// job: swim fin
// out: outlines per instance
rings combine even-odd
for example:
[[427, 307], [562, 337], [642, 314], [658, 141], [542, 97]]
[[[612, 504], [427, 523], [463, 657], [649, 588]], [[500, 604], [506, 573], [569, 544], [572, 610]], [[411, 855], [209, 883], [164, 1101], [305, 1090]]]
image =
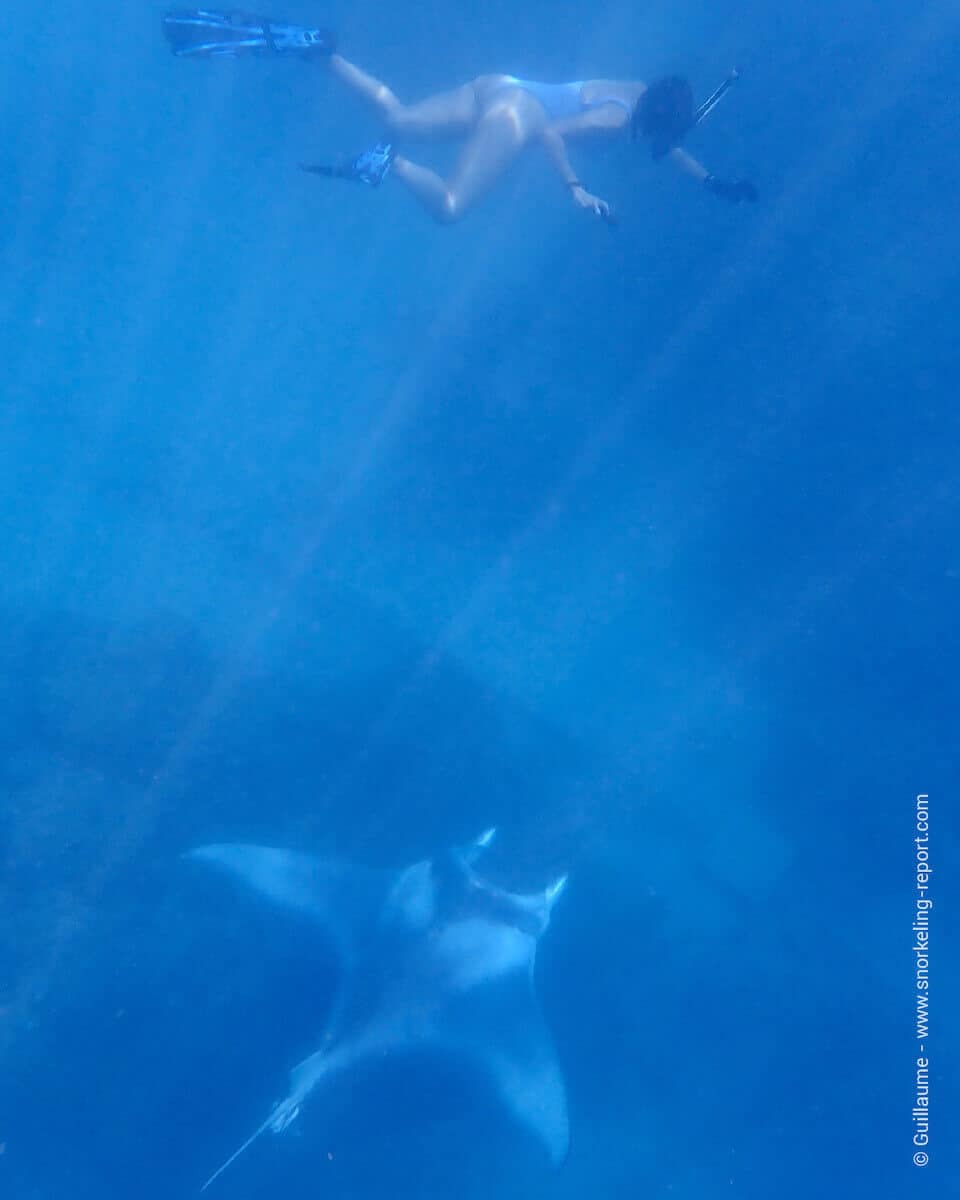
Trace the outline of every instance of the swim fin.
[[301, 170], [327, 177], [338, 178], [361, 182], [372, 187], [379, 186], [388, 173], [396, 156], [396, 151], [391, 143], [382, 142], [350, 159], [333, 165], [322, 165], [301, 164]]
[[228, 57], [282, 53], [293, 53], [299, 56], [330, 55], [335, 48], [336, 38], [329, 31], [276, 22], [251, 14], [200, 9], [170, 11], [162, 19], [164, 33], [176, 57]]

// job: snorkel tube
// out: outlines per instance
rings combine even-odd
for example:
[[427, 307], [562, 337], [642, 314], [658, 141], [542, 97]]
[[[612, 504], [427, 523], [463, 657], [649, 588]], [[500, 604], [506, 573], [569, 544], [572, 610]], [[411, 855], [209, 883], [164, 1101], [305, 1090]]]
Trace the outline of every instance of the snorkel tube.
[[727, 77], [715, 90], [697, 109], [694, 115], [693, 127], [698, 126], [713, 110], [728, 91], [740, 78], [740, 69], [734, 68]]

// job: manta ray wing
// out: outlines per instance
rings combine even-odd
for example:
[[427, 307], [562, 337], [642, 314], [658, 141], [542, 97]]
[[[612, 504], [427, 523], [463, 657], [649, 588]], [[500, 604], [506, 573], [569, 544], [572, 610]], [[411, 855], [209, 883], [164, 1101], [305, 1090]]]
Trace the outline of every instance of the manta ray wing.
[[190, 851], [185, 857], [190, 860], [211, 864], [229, 874], [280, 906], [309, 916], [325, 927], [343, 953], [349, 953], [358, 937], [375, 920], [395, 877], [395, 873], [374, 870], [296, 852], [247, 844], [213, 844]]
[[504, 1000], [512, 994], [512, 1000], [495, 1015], [481, 1021], [476, 1011], [468, 1024], [473, 1026], [474, 1054], [478, 1065], [489, 1074], [501, 1099], [517, 1121], [528, 1128], [544, 1146], [554, 1166], [560, 1166], [566, 1158], [569, 1145], [569, 1126], [565, 1087], [554, 1047], [528, 982], [518, 979], [505, 992]]
[[438, 936], [438, 957], [443, 959], [443, 969], [435, 973], [449, 991], [448, 1001], [439, 1010], [431, 1039], [466, 1057], [490, 1082], [512, 1116], [542, 1143], [555, 1167], [563, 1163], [568, 1150], [569, 1132], [565, 1087], [553, 1044], [534, 993], [533, 975], [537, 938], [507, 924], [488, 920], [468, 920], [454, 924]]

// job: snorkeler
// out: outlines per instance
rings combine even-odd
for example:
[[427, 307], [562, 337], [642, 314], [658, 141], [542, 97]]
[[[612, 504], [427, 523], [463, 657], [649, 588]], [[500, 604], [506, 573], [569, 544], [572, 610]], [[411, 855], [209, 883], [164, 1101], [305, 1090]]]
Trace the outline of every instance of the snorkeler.
[[[526, 148], [540, 145], [577, 206], [611, 223], [614, 219], [609, 203], [585, 189], [568, 160], [567, 142], [603, 138], [647, 142], [654, 160], [667, 159], [714, 195], [736, 203], [757, 200], [757, 191], [750, 181], [717, 179], [680, 146], [685, 136], [709, 113], [737, 77], [736, 71], [697, 109], [689, 82], [675, 75], [655, 82], [591, 80], [553, 84], [520, 79], [507, 74], [482, 75], [456, 89], [405, 106], [388, 87], [337, 53], [335, 36], [325, 31], [276, 22], [251, 15], [208, 10], [168, 12], [162, 22], [174, 54], [181, 57], [214, 57], [279, 53], [326, 62], [334, 76], [378, 115], [388, 138], [351, 159], [332, 165], [303, 165], [308, 172], [379, 186], [388, 174], [399, 180], [435, 219], [446, 224], [461, 219]], [[448, 179], [398, 153], [394, 142], [458, 140], [465, 141], [458, 163]]]

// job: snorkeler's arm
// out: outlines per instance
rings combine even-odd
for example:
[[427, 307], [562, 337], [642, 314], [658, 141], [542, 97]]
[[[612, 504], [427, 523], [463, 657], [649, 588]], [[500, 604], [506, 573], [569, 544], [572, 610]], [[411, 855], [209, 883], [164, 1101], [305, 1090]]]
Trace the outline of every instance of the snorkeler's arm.
[[755, 202], [758, 197], [758, 191], [754, 184], [745, 179], [730, 179], [718, 178], [707, 171], [705, 167], [680, 147], [676, 147], [669, 152], [669, 156], [680, 170], [702, 184], [709, 193], [738, 205], [743, 201]]
[[561, 178], [568, 187], [572, 187], [579, 182], [577, 176], [570, 163], [563, 137], [558, 133], [554, 127], [549, 127], [542, 132], [541, 140], [548, 158]]
[[604, 103], [585, 110], [575, 115], [557, 121], [549, 126], [547, 132], [553, 132], [566, 139], [618, 134], [629, 118], [623, 108], [614, 103]]
[[541, 140], [550, 161], [570, 191], [576, 205], [592, 212], [605, 220], [610, 220], [611, 212], [609, 204], [586, 190], [580, 182], [569, 161], [564, 140], [554, 127], [548, 127], [541, 135]]
[[705, 167], [679, 146], [669, 151], [669, 157], [677, 168], [682, 172], [690, 176], [698, 182], [702, 183], [708, 178], [709, 173]]

